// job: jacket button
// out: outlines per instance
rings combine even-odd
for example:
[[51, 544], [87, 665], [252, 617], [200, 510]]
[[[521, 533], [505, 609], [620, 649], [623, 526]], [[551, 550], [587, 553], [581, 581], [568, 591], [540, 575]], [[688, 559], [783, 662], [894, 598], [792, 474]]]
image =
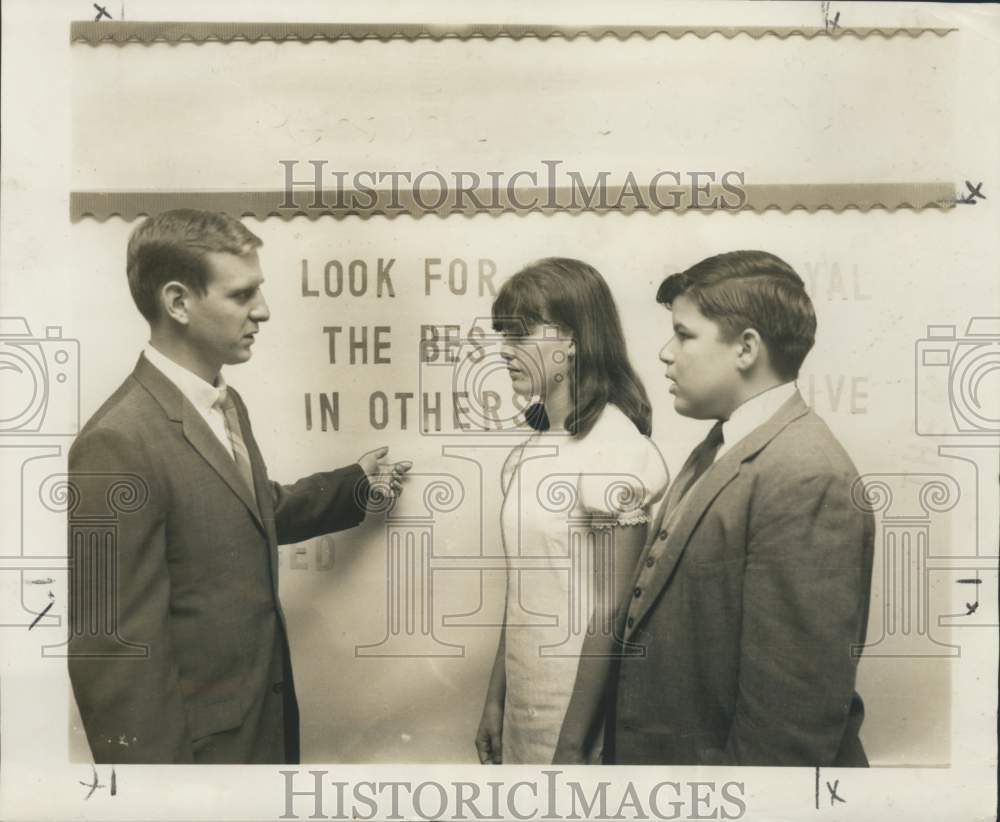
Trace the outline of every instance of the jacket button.
[[284, 684], [283, 682], [277, 682], [272, 685], [272, 689], [273, 693], [278, 694], [282, 693]]
[[658, 535], [658, 539], [661, 541], [665, 541], [667, 539], [667, 535], [668, 535], [666, 530], [661, 530]]
[[633, 595], [636, 599], [640, 597], [642, 592], [641, 587], [636, 586], [638, 587], [634, 588]]
[[655, 564], [655, 560], [652, 557], [648, 557], [645, 562], [646, 567], [651, 567]]
[[634, 617], [629, 616], [627, 620], [626, 626], [630, 628], [634, 626], [635, 621]]

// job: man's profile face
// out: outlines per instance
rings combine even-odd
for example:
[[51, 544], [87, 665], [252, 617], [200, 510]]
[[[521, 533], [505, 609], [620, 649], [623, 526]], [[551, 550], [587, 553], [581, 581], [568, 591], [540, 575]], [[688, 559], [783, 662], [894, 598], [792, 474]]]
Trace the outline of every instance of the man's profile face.
[[260, 288], [264, 280], [256, 250], [243, 255], [215, 252], [204, 255], [209, 277], [204, 295], [193, 293], [189, 308], [188, 338], [205, 364], [217, 368], [227, 364], [238, 364], [250, 359], [255, 336], [261, 323], [269, 319], [270, 313]]
[[736, 341], [726, 343], [720, 338], [721, 329], [717, 323], [703, 315], [695, 302], [681, 294], [670, 304], [674, 334], [660, 351], [660, 359], [665, 363], [670, 393], [674, 395], [674, 409], [682, 415], [699, 419], [727, 419], [739, 402], [741, 378], [735, 364], [740, 344]]

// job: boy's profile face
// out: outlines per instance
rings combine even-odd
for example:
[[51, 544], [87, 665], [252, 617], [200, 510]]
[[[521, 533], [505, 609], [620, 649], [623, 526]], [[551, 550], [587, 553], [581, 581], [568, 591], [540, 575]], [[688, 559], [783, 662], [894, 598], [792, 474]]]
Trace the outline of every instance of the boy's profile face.
[[682, 415], [698, 419], [727, 419], [740, 402], [741, 376], [736, 364], [740, 348], [739, 340], [724, 342], [720, 337], [720, 325], [702, 314], [696, 303], [683, 294], [673, 300], [671, 307], [674, 334], [662, 348], [659, 357], [666, 365], [666, 375], [670, 383], [669, 392], [675, 396], [674, 409]]

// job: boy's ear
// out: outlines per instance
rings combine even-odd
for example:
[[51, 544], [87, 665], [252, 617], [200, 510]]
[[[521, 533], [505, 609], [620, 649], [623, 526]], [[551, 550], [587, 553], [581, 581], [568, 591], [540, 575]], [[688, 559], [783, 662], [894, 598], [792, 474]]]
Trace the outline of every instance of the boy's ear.
[[752, 370], [756, 365], [762, 356], [766, 356], [763, 349], [764, 345], [759, 333], [754, 328], [746, 328], [739, 336], [737, 340], [738, 349], [737, 358], [737, 369], [744, 372]]

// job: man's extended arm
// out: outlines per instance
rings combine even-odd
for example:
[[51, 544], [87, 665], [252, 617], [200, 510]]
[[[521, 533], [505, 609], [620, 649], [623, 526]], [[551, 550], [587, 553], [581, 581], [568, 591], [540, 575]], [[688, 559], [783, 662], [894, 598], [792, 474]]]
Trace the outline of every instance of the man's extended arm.
[[[286, 486], [269, 480], [272, 498], [278, 544], [292, 544], [328, 533], [352, 528], [364, 521], [369, 493], [369, 484], [366, 472], [360, 464], [356, 463], [331, 471], [315, 473]], [[259, 454], [259, 449], [253, 435], [246, 406], [241, 396], [230, 387], [231, 394], [242, 414], [244, 431]]]
[[327, 533], [348, 529], [360, 524], [365, 517], [369, 485], [366, 473], [358, 463], [332, 471], [317, 473], [289, 485], [271, 484], [274, 501], [275, 523], [279, 544], [290, 544]]

